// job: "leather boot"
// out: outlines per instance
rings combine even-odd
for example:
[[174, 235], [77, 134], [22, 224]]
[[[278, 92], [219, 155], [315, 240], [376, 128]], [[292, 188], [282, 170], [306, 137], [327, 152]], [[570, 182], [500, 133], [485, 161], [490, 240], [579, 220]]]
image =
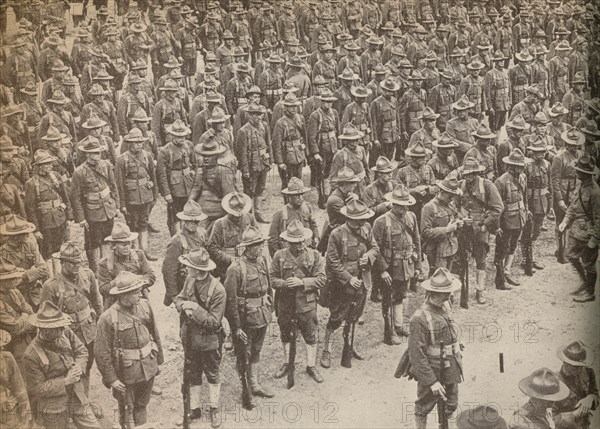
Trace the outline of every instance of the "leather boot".
[[257, 221], [257, 222], [262, 223], [270, 223], [270, 221], [267, 217], [262, 211], [261, 207], [260, 196], [255, 196], [254, 199], [254, 214]]
[[274, 397], [274, 394], [266, 388], [260, 385], [258, 378], [259, 366], [258, 362], [254, 363], [250, 363], [249, 368], [250, 372], [249, 377], [249, 382], [252, 393], [254, 395], [265, 398], [270, 398]]
[[275, 379], [280, 379], [287, 375], [288, 369], [288, 360], [290, 345], [289, 341], [288, 343], [284, 343], [282, 344], [283, 348], [283, 362], [284, 362], [279, 370], [274, 376]]
[[220, 383], [212, 384], [208, 382], [209, 398], [211, 426], [211, 428], [216, 429], [221, 426], [221, 416], [218, 409], [219, 405], [220, 397]]
[[587, 281], [587, 275], [585, 269], [582, 264], [579, 260], [571, 260], [571, 264], [575, 269], [581, 280], [581, 284], [575, 291], [571, 292], [571, 295], [577, 295], [582, 293], [587, 290], [588, 286]]
[[[393, 326], [393, 331], [399, 336], [404, 336], [408, 337], [409, 333], [407, 329], [406, 329], [404, 325], [403, 309], [404, 307], [402, 302], [398, 304], [394, 304], [392, 308]], [[401, 344], [402, 340], [398, 336], [398, 343], [396, 344]]]
[[[531, 253], [534, 253], [533, 258], [532, 267], [537, 270], [542, 270], [546, 267], [538, 261], [535, 254], [538, 253], [539, 255], [539, 252], [532, 251], [534, 252]], [[536, 242], [533, 242], [532, 245], [533, 247], [533, 244]]]
[[306, 372], [312, 379], [318, 383], [322, 383], [324, 380], [318, 370], [316, 365], [317, 344], [311, 345], [306, 344], [306, 355], [307, 363]]
[[138, 236], [140, 249], [143, 251], [145, 256], [148, 261], [156, 261], [159, 259], [153, 255], [152, 255], [147, 251], [148, 243], [148, 231], [140, 231]]
[[484, 291], [486, 287], [486, 270], [477, 270], [476, 273], [477, 278], [476, 289], [476, 298], [478, 304], [485, 304], [487, 301], [484, 295]]
[[426, 429], [427, 425], [427, 417], [426, 415], [424, 416], [415, 415], [415, 429]]
[[324, 347], [322, 353], [321, 360], [320, 358], [320, 363], [323, 368], [330, 368], [331, 362], [330, 358], [330, 354], [332, 347], [332, 337], [333, 331], [327, 328], [325, 332], [324, 343]]
[[514, 259], [514, 255], [510, 255], [506, 256], [504, 268], [506, 282], [513, 286], [520, 286], [520, 283], [513, 278], [512, 278], [510, 273]]
[[389, 310], [388, 312], [383, 314], [384, 322], [384, 331], [383, 340], [384, 344], [388, 345], [392, 345], [391, 338], [391, 325], [390, 321]]
[[597, 278], [597, 273], [588, 273], [587, 280], [587, 287], [586, 291], [574, 297], [573, 300], [574, 302], [583, 303], [588, 302], [595, 301], [595, 285]]

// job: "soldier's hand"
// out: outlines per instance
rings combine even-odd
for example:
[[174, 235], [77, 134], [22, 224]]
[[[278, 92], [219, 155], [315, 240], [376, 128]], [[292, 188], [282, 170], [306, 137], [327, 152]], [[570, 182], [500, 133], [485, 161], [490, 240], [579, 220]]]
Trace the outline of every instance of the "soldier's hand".
[[589, 394], [585, 397], [579, 401], [576, 405], [574, 413], [577, 416], [586, 416], [591, 412], [593, 404], [594, 404], [594, 395]]
[[238, 328], [235, 333], [236, 337], [244, 343], [246, 343], [248, 342], [248, 338], [245, 332], [240, 328]]
[[561, 224], [559, 224], [558, 228], [561, 233], [565, 231], [566, 227], [566, 225], [563, 221]]
[[314, 157], [315, 161], [320, 163], [324, 161], [323, 160], [322, 158], [319, 154], [315, 154]]
[[379, 140], [375, 140], [373, 143], [373, 147], [377, 149], [380, 149], [381, 147], [381, 142], [380, 144]]
[[356, 193], [352, 192], [351, 191], [345, 201], [346, 203], [346, 204], [351, 201], [355, 201], [358, 200], [358, 195]]
[[34, 238], [35, 236], [36, 240], [40, 241], [44, 239], [44, 238], [43, 234], [39, 231], [37, 231], [34, 234]]
[[127, 209], [126, 207], [122, 207], [120, 210], [120, 211], [123, 215], [124, 216], [128, 215], [127, 214]]
[[565, 202], [561, 200], [561, 201], [558, 202], [559, 207], [565, 212], [569, 209], [568, 208]]
[[433, 394], [440, 397], [445, 401], [447, 400], [446, 396], [446, 392], [444, 388], [441, 384], [440, 382], [436, 381], [433, 385], [429, 386]]
[[244, 172], [242, 175], [243, 178], [248, 179], [250, 178], [250, 173], [248, 172]]
[[390, 275], [387, 271], [384, 271], [381, 275], [381, 277], [384, 282], [387, 286], [390, 286], [392, 283], [392, 279]]
[[79, 380], [81, 376], [81, 370], [78, 366], [70, 369], [67, 373], [64, 381], [66, 386], [67, 385], [71, 385], [79, 381]]
[[360, 257], [359, 261], [359, 265], [363, 268], [364, 268], [368, 265], [369, 261], [369, 260], [367, 255], [364, 255]]
[[409, 134], [407, 133], [409, 132], [404, 131], [402, 134], [402, 138], [405, 140], [409, 140], [410, 138]]
[[350, 284], [353, 288], [358, 289], [362, 286], [362, 281], [356, 277], [352, 277], [350, 281]]
[[449, 223], [448, 224], [446, 227], [448, 232], [453, 232], [457, 230], [458, 226], [456, 222], [457, 221], [453, 221]]
[[280, 164], [278, 164], [279, 169], [286, 171], [287, 171], [287, 167], [286, 164], [282, 163]]
[[79, 223], [80, 226], [86, 230], [89, 229], [89, 225], [85, 219]]
[[286, 287], [290, 288], [294, 288], [303, 287], [304, 285], [303, 281], [299, 278], [294, 276], [295, 277], [290, 277], [285, 280], [285, 283]]
[[592, 249], [596, 249], [598, 246], [594, 239], [589, 239], [587, 243], [588, 248]]
[[165, 196], [164, 195], [164, 199], [168, 204], [169, 202], [169, 204], [173, 202], [173, 199], [171, 195], [170, 194]]
[[111, 385], [111, 387], [120, 393], [124, 393], [126, 388], [124, 384], [119, 380], [115, 380]]

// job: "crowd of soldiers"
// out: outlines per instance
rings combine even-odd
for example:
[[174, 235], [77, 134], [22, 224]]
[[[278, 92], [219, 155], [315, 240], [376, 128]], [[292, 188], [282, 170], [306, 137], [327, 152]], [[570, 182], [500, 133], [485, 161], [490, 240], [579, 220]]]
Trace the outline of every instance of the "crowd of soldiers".
[[[201, 383], [207, 378], [211, 427], [219, 427], [222, 348], [234, 348], [244, 409], [257, 407], [256, 397], [273, 398], [273, 392], [260, 381], [261, 350], [274, 312], [281, 332], [282, 364], [276, 374], [292, 387], [298, 330], [306, 343], [306, 374], [319, 384], [324, 381], [317, 364], [319, 342], [317, 305], [329, 308], [319, 365], [330, 369], [337, 330], [344, 325], [342, 367], [363, 359], [354, 334], [368, 300], [381, 304], [384, 343], [393, 346], [409, 338], [401, 373], [418, 380], [415, 427], [426, 428], [427, 416], [443, 398], [446, 418], [456, 412], [462, 372], [461, 351], [452, 314], [453, 292], [461, 288], [461, 306], [469, 307], [469, 265], [475, 260], [475, 302], [487, 305], [488, 255], [494, 243], [495, 289], [508, 290], [521, 285], [512, 263], [519, 254], [526, 276], [544, 268], [537, 239], [553, 220], [557, 262], [574, 267], [582, 282], [572, 293], [575, 303], [595, 301], [600, 233], [600, 129], [600, 66], [597, 5], [580, 0], [510, 1], [314, 0], [206, 2], [95, 0], [72, 19], [77, 27], [67, 28], [64, 2], [14, 4], [18, 27], [4, 32], [0, 69], [0, 320], [2, 352], [2, 417], [7, 427], [29, 427], [31, 418], [44, 428], [99, 427], [102, 411], [88, 399], [90, 371], [94, 362], [119, 405], [119, 423], [124, 429], [148, 424], [147, 409], [163, 359], [159, 330], [148, 297], [157, 277], [149, 263], [158, 260], [148, 247], [149, 234], [167, 226], [171, 237], [161, 262], [165, 305], [178, 309], [185, 356], [185, 426], [202, 416]], [[588, 346], [577, 341], [558, 350], [564, 365], [559, 374], [542, 367], [518, 385], [531, 400], [512, 427], [586, 427], [599, 400]], [[457, 417], [459, 427], [507, 427], [500, 415], [489, 425], [493, 410], [481, 406]], [[267, 180], [274, 165], [280, 177], [283, 206], [269, 217], [265, 208]], [[413, 315], [404, 314], [406, 300], [414, 296], [420, 284], [427, 299]], [[167, 207], [163, 226], [150, 224], [150, 214], [161, 197]], [[318, 230], [316, 210], [326, 210], [325, 226]], [[317, 209], [305, 198], [313, 186], [317, 191]], [[83, 247], [72, 231], [84, 230]], [[259, 224], [271, 224], [265, 237]]]

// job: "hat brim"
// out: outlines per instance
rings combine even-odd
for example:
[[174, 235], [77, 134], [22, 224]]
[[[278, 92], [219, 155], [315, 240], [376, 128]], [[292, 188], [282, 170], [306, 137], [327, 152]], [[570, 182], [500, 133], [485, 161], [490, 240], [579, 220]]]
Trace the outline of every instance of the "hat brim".
[[524, 158], [524, 160], [522, 163], [518, 163], [511, 160], [510, 160], [509, 156], [506, 156], [502, 158], [502, 161], [506, 164], [520, 166], [525, 166], [525, 162], [527, 159], [528, 158]]
[[299, 195], [304, 194], [310, 191], [312, 189], [309, 187], [304, 187], [301, 189], [293, 190], [289, 190], [289, 188], [286, 188], [281, 191], [282, 194], [289, 195]]
[[54, 328], [59, 328], [68, 326], [72, 324], [71, 318], [67, 315], [63, 313], [63, 317], [57, 320], [53, 321], [39, 321], [37, 315], [35, 313], [28, 316], [27, 320], [30, 325], [40, 328], [45, 328], [49, 329]]
[[465, 67], [470, 70], [480, 70], [484, 68], [485, 66], [484, 64], [480, 63], [479, 62], [479, 67], [471, 66], [471, 64], [469, 64]]
[[129, 236], [125, 238], [114, 239], [112, 236], [108, 236], [103, 240], [106, 242], [131, 242], [137, 239], [139, 233], [135, 232], [131, 232]]
[[562, 345], [557, 351], [557, 356], [561, 361], [569, 364], [573, 366], [584, 367], [591, 367], [594, 362], [594, 356], [592, 350], [588, 347], [584, 347], [586, 351], [586, 360], [582, 361], [575, 361], [569, 358], [564, 354], [564, 350], [566, 349], [568, 345]]
[[390, 192], [386, 194], [385, 193], [384, 197], [387, 201], [392, 203], [393, 204], [403, 206], [411, 206], [415, 204], [416, 204], [416, 199], [411, 195], [409, 195], [409, 199], [407, 200], [401, 200], [394, 198], [393, 193], [394, 192]]
[[589, 107], [595, 111], [599, 113], [600, 113], [600, 104], [595, 104], [590, 100], [584, 100], [584, 103]]
[[[593, 170], [589, 170], [582, 168], [575, 164], [574, 169], [577, 171], [581, 172], [585, 174], [591, 175], [595, 175], [597, 170], [595, 167]], [[0, 232], [1, 234], [1, 229]]]
[[377, 166], [371, 167], [370, 171], [381, 173], [389, 173], [395, 170], [398, 166], [398, 162], [396, 161], [390, 161], [390, 166], [387, 167], [383, 169], [378, 169]]
[[193, 264], [188, 258], [188, 254], [186, 254], [178, 257], [178, 261], [182, 264], [200, 271], [204, 271], [208, 272], [212, 271], [216, 268], [216, 264], [210, 258], [208, 261], [208, 265], [204, 266], [201, 266]]
[[208, 123], [221, 123], [225, 122], [230, 119], [231, 115], [227, 115], [229, 114], [225, 115], [222, 118], [218, 119], [212, 119], [212, 118], [207, 120]]
[[49, 164], [54, 162], [58, 159], [57, 158], [53, 156], [50, 156], [32, 163], [32, 165], [36, 165]]
[[36, 229], [35, 225], [30, 223], [31, 222], [27, 222], [27, 224], [25, 228], [21, 230], [17, 231], [8, 231], [6, 227], [7, 225], [6, 223], [2, 225], [0, 225], [0, 235], [11, 236], [33, 233]]
[[492, 140], [496, 138], [497, 136], [497, 134], [493, 133], [486, 135], [479, 135], [476, 130], [475, 132], [472, 132], [471, 135], [480, 139], [488, 140]]
[[214, 156], [219, 155], [226, 152], [227, 148], [222, 145], [219, 145], [215, 150], [211, 151], [210, 151], [199, 149], [195, 152], [203, 156]]
[[461, 195], [462, 193], [461, 189], [460, 188], [454, 189], [449, 188], [445, 186], [441, 180], [437, 182], [436, 183], [436, 184], [442, 191], [453, 194], [454, 195]]
[[427, 117], [423, 116], [420, 116], [416, 119], [423, 120], [437, 120], [441, 115], [436, 113], [432, 115], [428, 115]]
[[188, 215], [183, 212], [176, 213], [176, 217], [180, 220], [185, 221], [196, 221], [201, 222], [207, 219], [208, 217], [205, 213], [201, 213], [201, 214], [196, 216], [192, 216]]
[[85, 149], [84, 146], [79, 146], [78, 149], [80, 152], [87, 153], [100, 153], [102, 152], [102, 148], [101, 147], [97, 147], [92, 149]]
[[135, 282], [126, 288], [120, 289], [114, 286], [113, 285], [109, 291], [110, 296], [111, 295], [119, 295], [138, 290], [145, 286], [148, 283], [144, 280], [142, 279], [140, 280]]
[[100, 120], [100, 122], [92, 127], [89, 123], [89, 121], [85, 121], [82, 125], [81, 123], [82, 128], [87, 129], [92, 129], [101, 128], [107, 125], [107, 122]]
[[255, 245], [260, 244], [265, 242], [267, 240], [263, 237], [261, 237], [251, 241], [243, 241], [235, 247], [238, 248], [238, 249]]
[[561, 133], [560, 137], [566, 144], [578, 146], [586, 144], [585, 143], [585, 136], [582, 134], [580, 134], [580, 139], [579, 137], [576, 141], [568, 137], [568, 131], [564, 131], [566, 132]]
[[175, 131], [170, 127], [166, 127], [165, 129], [167, 133], [171, 134], [172, 135], [180, 137], [184, 137], [190, 135], [191, 133], [191, 129], [190, 131], [187, 127], [185, 131]]
[[357, 183], [361, 181], [362, 179], [362, 178], [356, 175], [351, 178], [340, 179], [338, 178], [335, 179], [335, 182], [339, 184], [342, 183]]
[[482, 165], [478, 165], [478, 168], [476, 169], [467, 169], [469, 170], [464, 169], [464, 165], [461, 172], [462, 176], [463, 175], [473, 174], [480, 173], [484, 172], [486, 169], [486, 167]]
[[364, 220], [372, 218], [375, 214], [374, 210], [368, 209], [365, 213], [358, 215], [354, 215], [348, 214], [347, 207], [345, 206], [340, 209], [340, 211], [346, 218], [356, 220]]
[[569, 110], [567, 109], [565, 109], [558, 113], [557, 113], [553, 111], [552, 110], [548, 111], [548, 116], [552, 117], [556, 117], [565, 115], [569, 113]]
[[[252, 208], [252, 199], [248, 195], [244, 194], [232, 194], [231, 195], [224, 197], [221, 203], [222, 208], [228, 213], [234, 215], [238, 216], [249, 213]], [[230, 207], [229, 202], [234, 195], [242, 196], [244, 205], [244, 208], [241, 210], [236, 210]]]
[[417, 153], [413, 152], [412, 148], [407, 148], [405, 151], [405, 156], [419, 157], [423, 158], [427, 156], [428, 155], [432, 154], [432, 151], [426, 148], [424, 153]]
[[476, 106], [475, 105], [474, 103], [470, 103], [466, 105], [458, 105], [457, 103], [453, 103], [451, 107], [456, 110], [467, 110], [472, 108]]
[[521, 392], [529, 397], [551, 401], [555, 402], [563, 400], [567, 398], [570, 394], [570, 390], [563, 381], [559, 379], [559, 391], [553, 394], [544, 395], [534, 391], [530, 386], [532, 379], [532, 375], [526, 377], [519, 381], [519, 388]]
[[461, 281], [457, 278], [452, 275], [452, 280], [450, 284], [444, 288], [436, 287], [431, 286], [431, 278], [426, 280], [421, 283], [421, 287], [425, 290], [433, 292], [444, 293], [450, 293], [455, 291], [461, 289]]
[[460, 146], [457, 142], [453, 141], [452, 144], [448, 145], [442, 145], [438, 142], [441, 140], [435, 140], [432, 142], [432, 146], [442, 149], [446, 148], [451, 149], [452, 149], [456, 148]]
[[313, 235], [313, 231], [307, 228], [303, 228], [303, 235], [300, 237], [294, 237], [290, 236], [287, 232], [287, 230], [283, 232], [280, 234], [280, 238], [288, 242], [293, 243], [303, 242], [311, 239]]
[[527, 150], [529, 150], [535, 152], [544, 152], [548, 150], [548, 147], [546, 146], [539, 146], [541, 147], [535, 146], [530, 146], [532, 145], [528, 146], [527, 145]]
[[0, 280], [20, 279], [25, 271], [24, 269], [20, 268], [17, 267], [16, 270], [13, 271], [9, 273], [1, 273], [0, 276]]
[[[321, 96], [319, 97], [320, 101], [331, 102], [335, 102], [337, 99], [337, 97], [333, 96]], [[297, 105], [300, 105], [300, 103], [299, 101]], [[284, 103], [285, 105], [285, 102]]]

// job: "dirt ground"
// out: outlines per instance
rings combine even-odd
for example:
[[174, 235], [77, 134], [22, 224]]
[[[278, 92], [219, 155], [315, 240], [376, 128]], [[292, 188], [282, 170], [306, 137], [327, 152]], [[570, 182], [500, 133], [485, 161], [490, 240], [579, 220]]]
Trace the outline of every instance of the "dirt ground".
[[[505, 419], [510, 419], [514, 411], [528, 399], [520, 393], [517, 385], [519, 380], [541, 366], [556, 370], [560, 369], [560, 362], [556, 355], [558, 345], [579, 339], [592, 346], [599, 357], [598, 336], [598, 303], [575, 304], [569, 294], [577, 285], [577, 276], [570, 266], [555, 263], [551, 222], [546, 222], [550, 230], [542, 234], [538, 248], [546, 268], [530, 277], [524, 277], [516, 263], [513, 271], [518, 274], [523, 285], [510, 291], [496, 291], [493, 287], [492, 254], [488, 259], [488, 304], [476, 305], [472, 286], [470, 310], [455, 308], [454, 313], [461, 330], [461, 342], [466, 346], [463, 354], [465, 379], [460, 388], [460, 409], [486, 404], [496, 407]], [[284, 380], [274, 380], [273, 375], [282, 363], [282, 357], [279, 329], [275, 321], [270, 325], [262, 354], [261, 381], [274, 390], [275, 397], [269, 400], [258, 399], [259, 406], [253, 411], [243, 410], [240, 405], [240, 385], [235, 368], [235, 358], [232, 352], [224, 352], [221, 368], [222, 387], [221, 406], [225, 428], [261, 427], [414, 427], [412, 412], [416, 395], [416, 381], [394, 379], [393, 374], [399, 359], [407, 345], [389, 346], [382, 343], [383, 322], [379, 305], [369, 301], [365, 311], [365, 324], [356, 328], [356, 343], [367, 359], [363, 361], [354, 360], [352, 369], [341, 368], [339, 363], [342, 343], [341, 330], [337, 331], [330, 369], [319, 368], [326, 381], [318, 385], [306, 375], [304, 345], [299, 342], [295, 387], [288, 391]], [[150, 298], [160, 327], [165, 357], [165, 362], [155, 383], [163, 389], [163, 395], [152, 397], [149, 407], [149, 418], [163, 428], [174, 428], [182, 413], [181, 387], [183, 355], [178, 326], [178, 316], [175, 308], [163, 306], [164, 288], [159, 261], [151, 264], [159, 279], [151, 289]], [[100, 376], [94, 366], [92, 377], [91, 399], [103, 408], [105, 416], [102, 422], [104, 427], [111, 428], [118, 420], [115, 401], [101, 383]], [[150, 234], [151, 252], [161, 257], [169, 237], [167, 228], [165, 203], [161, 200], [152, 212], [151, 221], [162, 229], [160, 234]], [[281, 207], [280, 182], [277, 174], [271, 173], [267, 188], [267, 206], [269, 215]], [[406, 320], [423, 301], [425, 295], [421, 291], [408, 302]], [[328, 310], [319, 307], [319, 328], [321, 336], [328, 316]], [[192, 427], [209, 427], [209, 421], [204, 418], [195, 422]], [[431, 414], [428, 428], [437, 427], [436, 416]], [[316, 209], [316, 190], [307, 196]], [[319, 226], [324, 222], [324, 212], [317, 209]], [[504, 373], [499, 370], [500, 353], [504, 360]], [[268, 226], [264, 224], [260, 226], [266, 235]], [[593, 427], [600, 427], [597, 415]], [[307, 183], [309, 174], [307, 169], [304, 176]], [[202, 399], [208, 400], [206, 390]]]

